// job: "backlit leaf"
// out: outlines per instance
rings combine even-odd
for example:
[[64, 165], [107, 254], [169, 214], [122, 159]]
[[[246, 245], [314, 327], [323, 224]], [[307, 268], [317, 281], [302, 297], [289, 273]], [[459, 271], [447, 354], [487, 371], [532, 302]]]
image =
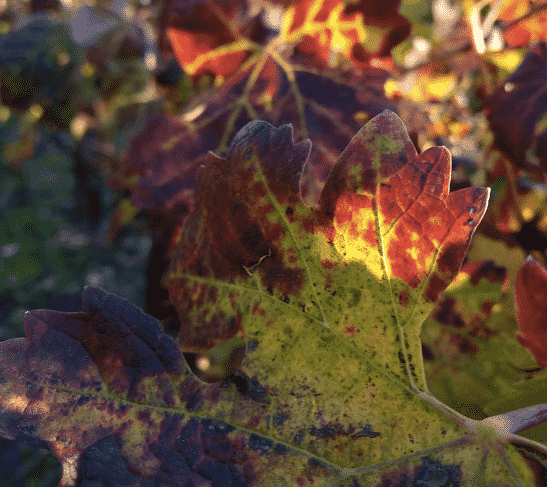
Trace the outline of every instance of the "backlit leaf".
[[[522, 20], [504, 31], [504, 39], [510, 46], [517, 47], [528, 45], [541, 40], [547, 40], [547, 15], [544, 10], [540, 10], [527, 18]], [[508, 22], [521, 17], [529, 12], [534, 7], [540, 6], [542, 2], [534, 0], [505, 0], [499, 13], [498, 18]]]

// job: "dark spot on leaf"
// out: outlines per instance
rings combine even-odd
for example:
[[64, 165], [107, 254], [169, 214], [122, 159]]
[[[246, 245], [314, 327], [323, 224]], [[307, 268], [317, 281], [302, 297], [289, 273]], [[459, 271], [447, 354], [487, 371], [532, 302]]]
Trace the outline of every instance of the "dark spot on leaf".
[[235, 430], [233, 426], [223, 422], [217, 422], [210, 419], [202, 419], [201, 423], [205, 431], [210, 433], [210, 434], [214, 433], [218, 433], [224, 435], [228, 434]]
[[399, 304], [403, 307], [407, 307], [408, 304], [410, 300], [410, 297], [407, 291], [402, 290], [402, 291], [399, 292]]
[[152, 486], [153, 482], [142, 483], [144, 479], [131, 472], [126, 461], [122, 455], [120, 446], [114, 435], [112, 435], [98, 441], [93, 445], [86, 449], [82, 456], [82, 460], [80, 472], [81, 476], [79, 480], [81, 485], [141, 485]]
[[475, 354], [478, 352], [479, 348], [469, 340], [464, 338], [462, 338], [458, 347], [460, 351], [461, 352], [465, 354]]
[[203, 454], [203, 446], [200, 431], [200, 423], [198, 419], [193, 418], [184, 426], [176, 440], [176, 447], [182, 454], [192, 468], [194, 465]]
[[285, 211], [286, 215], [292, 215], [293, 213], [293, 208], [291, 207], [287, 207], [286, 212]]
[[440, 462], [432, 460], [430, 457], [422, 457], [422, 463], [416, 473], [413, 484], [417, 486], [432, 487], [459, 487], [461, 480], [461, 467], [458, 465], [445, 465]]
[[277, 443], [274, 448], [274, 452], [277, 454], [284, 454], [290, 450], [286, 446], [282, 444]]
[[335, 438], [336, 434], [336, 431], [334, 427], [327, 425], [325, 425], [320, 428], [315, 428], [317, 427], [313, 426], [310, 428], [310, 435], [325, 439], [328, 438]]
[[273, 416], [273, 421], [276, 426], [281, 426], [287, 418], [287, 416], [286, 415], [282, 413], [278, 413]]
[[288, 304], [290, 301], [288, 297], [284, 295], [280, 298], [281, 300], [282, 301]]
[[351, 436], [351, 438], [355, 440], [355, 439], [363, 437], [374, 438], [380, 436], [380, 433], [373, 431], [370, 425], [367, 424], [362, 430], [358, 432]]
[[505, 267], [497, 266], [495, 265], [493, 260], [488, 260], [481, 263], [476, 263], [479, 265], [471, 275], [470, 278], [470, 283], [476, 286], [482, 278], [486, 278], [489, 282], [493, 283], [502, 282], [505, 280], [507, 273]]
[[78, 400], [77, 402], [77, 406], [81, 406], [86, 403], [91, 399], [91, 396], [89, 395], [81, 395]]
[[455, 310], [455, 299], [452, 297], [446, 297], [440, 301], [439, 306], [439, 310], [434, 315], [436, 320], [443, 324], [449, 325], [453, 326], [457, 328], [463, 328], [465, 325], [459, 314]]
[[399, 351], [398, 353], [398, 357], [401, 364], [405, 364], [405, 361], [402, 351]]
[[251, 434], [249, 440], [249, 446], [252, 450], [256, 451], [262, 455], [268, 452], [273, 446], [273, 441], [255, 434]]
[[260, 384], [257, 380], [248, 377], [240, 371], [237, 371], [227, 377], [223, 382], [223, 384], [233, 383], [236, 387], [239, 393], [248, 398], [255, 401], [260, 401], [265, 399], [269, 393]]
[[140, 410], [142, 411], [138, 411], [136, 416], [139, 421], [144, 424], [148, 424], [150, 421], [151, 416], [151, 412], [148, 410]]
[[299, 444], [303, 441], [304, 437], [304, 432], [301, 431], [294, 436], [293, 441], [295, 444]]
[[189, 411], [194, 411], [200, 408], [202, 404], [202, 395], [201, 390], [197, 390], [195, 394], [189, 400], [186, 405], [186, 409]]

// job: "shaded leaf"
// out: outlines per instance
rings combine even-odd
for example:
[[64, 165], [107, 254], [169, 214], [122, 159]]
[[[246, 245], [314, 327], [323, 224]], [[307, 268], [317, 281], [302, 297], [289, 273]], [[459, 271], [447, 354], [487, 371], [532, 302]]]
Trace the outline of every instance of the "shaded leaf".
[[[506, 78], [501, 88], [496, 91], [487, 102], [488, 118], [491, 127], [495, 135], [495, 142], [502, 152], [520, 168], [527, 163], [526, 153], [531, 147], [536, 149], [538, 157], [544, 155], [543, 139], [535, 142], [536, 128], [541, 116], [547, 112], [547, 92], [546, 88], [547, 58], [547, 43], [541, 42], [530, 49], [522, 63], [515, 72]], [[547, 169], [547, 160], [543, 158], [539, 160], [543, 169]], [[516, 116], [506, 116], [511, 112]]]
[[[249, 121], [255, 118], [263, 118], [274, 124], [292, 122], [297, 138], [310, 137], [314, 144], [311, 157], [312, 162], [305, 176], [304, 193], [308, 203], [315, 201], [334, 161], [363, 122], [382, 111], [386, 106], [394, 108], [384, 95], [382, 85], [388, 75], [380, 70], [369, 70], [365, 75], [345, 74], [323, 65], [311, 69], [297, 63], [298, 59], [294, 57], [292, 65], [281, 66], [269, 58], [257, 71], [250, 69], [226, 82], [222, 87], [190, 109], [178, 120], [168, 115], [158, 115], [148, 120], [144, 129], [133, 141], [131, 148], [108, 183], [117, 188], [132, 188], [131, 203], [137, 207], [170, 213], [183, 219], [192, 204], [196, 168], [203, 163], [203, 154], [210, 149], [220, 155], [225, 153], [230, 139]], [[258, 81], [251, 79], [259, 73]], [[306, 56], [299, 61], [308, 61]]]
[[460, 412], [476, 419], [485, 418], [483, 408], [494, 399], [506, 395], [514, 383], [524, 375], [518, 371], [519, 364], [527, 360], [526, 353], [514, 337], [514, 319], [511, 308], [505, 304], [513, 297], [508, 294], [508, 280], [505, 268], [496, 266], [493, 261], [466, 262], [452, 284], [441, 296], [433, 311], [424, 323], [422, 340], [428, 351], [426, 364], [429, 387], [436, 397]]
[[[148, 118], [140, 137], [134, 138], [130, 149], [124, 156], [117, 170], [109, 180], [109, 185], [115, 188], [132, 188], [131, 203], [138, 208], [173, 213], [173, 217], [181, 218], [186, 215], [193, 199], [193, 190], [195, 183], [195, 172], [199, 162], [200, 147], [185, 133], [185, 127], [177, 122], [170, 116], [164, 113], [159, 113]], [[176, 143], [185, 136], [185, 144]]]
[[547, 321], [547, 302], [544, 297], [547, 290], [547, 271], [542, 267], [530, 256], [522, 265], [517, 275], [515, 286], [515, 302], [518, 321], [521, 333], [517, 333], [517, 338], [521, 344], [529, 349], [533, 354], [537, 361], [543, 368], [547, 367], [547, 329], [544, 325]]

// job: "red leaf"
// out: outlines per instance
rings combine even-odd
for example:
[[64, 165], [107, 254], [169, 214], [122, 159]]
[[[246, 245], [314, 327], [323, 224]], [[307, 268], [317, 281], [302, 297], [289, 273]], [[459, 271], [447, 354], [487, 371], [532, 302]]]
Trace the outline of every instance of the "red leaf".
[[516, 336], [520, 343], [531, 351], [541, 367], [547, 368], [547, 271], [529, 255], [518, 271], [515, 283], [515, 300], [517, 319], [521, 331]]
[[174, 52], [180, 64], [190, 75], [195, 76], [204, 73], [209, 73], [225, 77], [237, 70], [250, 53], [253, 41], [263, 41], [266, 35], [266, 30], [262, 25], [258, 17], [248, 17], [246, 2], [242, 2], [230, 0], [176, 0], [167, 3], [163, 11], [162, 28], [167, 34]]

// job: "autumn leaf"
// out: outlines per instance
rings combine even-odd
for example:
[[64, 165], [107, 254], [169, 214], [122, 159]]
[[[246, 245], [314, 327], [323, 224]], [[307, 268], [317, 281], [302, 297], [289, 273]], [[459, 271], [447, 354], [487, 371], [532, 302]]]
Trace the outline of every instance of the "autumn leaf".
[[547, 16], [544, 9], [541, 9], [543, 3], [533, 0], [505, 0], [498, 16], [498, 18], [508, 22], [517, 19], [531, 12], [531, 15], [527, 18], [522, 20], [504, 31], [504, 39], [510, 46], [519, 47], [531, 44], [538, 41], [547, 40]]
[[[360, 336], [354, 324], [346, 323], [337, 316], [334, 320], [328, 319], [328, 310], [316, 303], [324, 299], [332, 302], [337, 314], [341, 309], [337, 301], [364, 305], [372, 299], [355, 290], [338, 273], [354, 267], [362, 287], [368, 289], [387, 274], [390, 280], [371, 293], [392, 296], [398, 323], [406, 323], [409, 316], [425, 317], [440, 293], [457, 274], [474, 229], [484, 214], [487, 190], [471, 188], [448, 195], [450, 156], [445, 148], [433, 148], [418, 156], [400, 119], [387, 111], [370, 121], [352, 140], [335, 166], [321, 195], [318, 209], [305, 208], [300, 201], [299, 179], [309, 151], [309, 143], [301, 142], [286, 155], [293, 135], [287, 126], [272, 132], [269, 125], [257, 122], [239, 133], [227, 154], [227, 160], [211, 155], [202, 178], [211, 180], [200, 192], [199, 211], [194, 213], [174, 258], [173, 275], [190, 273], [203, 277], [249, 278], [258, 267], [264, 274], [261, 284], [269, 293], [292, 303], [292, 294], [301, 295], [296, 306], [305, 309], [319, 308], [312, 314], [322, 323], [339, 322], [339, 331], [358, 340], [359, 346], [370, 347], [370, 332]], [[181, 323], [210, 324], [212, 330], [202, 333], [210, 341], [214, 332], [233, 336], [241, 327], [230, 300], [226, 302], [230, 311], [190, 318], [187, 310], [198, 304], [207, 308], [219, 299], [217, 289], [206, 292], [204, 287], [194, 284], [192, 291], [182, 284], [184, 280], [173, 276], [169, 285], [173, 302], [177, 304]], [[275, 199], [283, 201], [282, 207], [272, 203], [268, 180], [254, 181], [262, 176], [247, 162], [264, 154], [269, 148], [264, 171], [274, 171], [284, 177]], [[376, 306], [374, 311], [357, 308], [346, 318], [364, 311], [383, 323], [385, 311]], [[322, 286], [301, 269], [312, 269], [321, 274]], [[295, 220], [294, 227], [287, 236], [280, 229]], [[306, 248], [314, 258], [304, 258], [297, 248]], [[282, 209], [288, 222], [275, 216]], [[365, 262], [367, 271], [363, 274], [360, 262]], [[328, 290], [318, 294], [317, 285]], [[281, 159], [286, 167], [274, 166]], [[386, 332], [378, 329], [378, 340]], [[205, 344], [206, 349], [212, 346], [214, 340]], [[263, 222], [273, 221], [270, 228]], [[389, 341], [395, 342], [396, 332]], [[186, 339], [194, 333], [185, 333]], [[243, 146], [247, 155], [242, 157]]]
[[[161, 43], [167, 52], [171, 48], [183, 68], [192, 76], [196, 78], [203, 74], [209, 74], [224, 79], [236, 73], [246, 64], [255, 63], [265, 50], [275, 56], [287, 47], [293, 48], [322, 60], [326, 64], [333, 56], [340, 55], [362, 69], [369, 65], [373, 56], [388, 56], [391, 48], [405, 39], [410, 34], [410, 22], [398, 13], [400, 0], [348, 3], [342, 0], [300, 0], [293, 2], [283, 10], [279, 5], [274, 16], [273, 5], [263, 5], [267, 12], [251, 11], [245, 3], [231, 0], [170, 1], [162, 13], [161, 26], [165, 37]], [[268, 26], [265, 17], [271, 20], [275, 16], [279, 18], [278, 25]]]
[[[207, 73], [224, 77], [236, 71], [261, 41], [265, 41], [268, 33], [259, 16], [248, 16], [245, 2], [226, 0], [169, 1], [162, 13], [163, 29], [170, 41], [170, 45], [184, 69], [192, 76]], [[163, 49], [169, 49], [166, 39], [162, 39]]]
[[[26, 338], [6, 341], [0, 345], [0, 432], [11, 439], [20, 430], [46, 440], [63, 466], [62, 487], [97, 482], [125, 485], [325, 485], [344, 487], [419, 484], [436, 477], [448, 485], [540, 485], [518, 444], [527, 446], [539, 455], [547, 453], [543, 446], [517, 436], [494, 421], [475, 421], [457, 414], [430, 394], [424, 381], [420, 339], [420, 324], [459, 269], [471, 237], [486, 209], [488, 189], [471, 188], [449, 193], [450, 155], [445, 148], [431, 148], [418, 156], [399, 117], [387, 110], [363, 127], [341, 155], [326, 183], [317, 208], [303, 205], [298, 184], [311, 147], [308, 140], [293, 144], [291, 126], [275, 128], [262, 121], [251, 122], [233, 139], [225, 159], [209, 153], [206, 166], [199, 170], [195, 207], [185, 223], [169, 286], [184, 323], [177, 345], [198, 350], [243, 335], [247, 344], [241, 367], [216, 384], [203, 384], [189, 371], [174, 340], [161, 331], [157, 321], [127, 301], [97, 288], [85, 288], [81, 314], [38, 310], [25, 315]], [[221, 346], [211, 358], [229, 355]]]
[[[490, 126], [495, 135], [495, 142], [502, 152], [519, 167], [526, 167], [528, 161], [526, 152], [533, 148], [544, 172], [547, 167], [547, 155], [546, 150], [547, 132], [545, 128], [545, 119], [547, 111], [546, 73], [547, 61], [547, 43], [541, 41], [531, 48], [518, 68], [509, 76], [505, 79], [503, 84], [487, 101], [486, 105]], [[507, 117], [508, 110], [514, 110], [516, 117]]]
[[466, 262], [453, 282], [441, 296], [434, 309], [424, 323], [422, 333], [422, 342], [426, 348], [425, 357], [428, 386], [434, 395], [448, 405], [475, 419], [485, 418], [484, 408], [498, 398], [508, 396], [514, 383], [522, 379], [524, 374], [519, 371], [520, 364], [527, 363], [527, 353], [517, 341], [515, 335], [514, 313], [510, 301], [514, 298], [509, 292], [509, 282], [506, 269], [490, 261]]
[[[137, 208], [172, 214], [182, 220], [193, 203], [193, 189], [196, 169], [202, 162], [200, 157], [210, 150], [221, 156], [225, 154], [229, 142], [244, 125], [253, 119], [263, 119], [275, 125], [292, 123], [297, 136], [311, 139], [313, 143], [311, 161], [303, 182], [305, 199], [310, 204], [316, 201], [333, 163], [361, 125], [386, 108], [396, 110], [396, 106], [385, 97], [384, 86], [388, 73], [383, 69], [371, 67], [372, 54], [366, 52], [359, 42], [368, 36], [390, 47], [407, 35], [408, 21], [398, 13], [399, 0], [383, 2], [382, 8], [374, 8], [370, 2], [348, 5], [339, 0], [316, 2], [310, 11], [308, 1], [295, 2], [287, 8], [279, 31], [266, 29], [260, 15], [253, 16], [242, 2], [224, 1], [171, 1], [163, 8], [161, 24], [162, 31], [171, 41], [171, 46], [182, 68], [194, 78], [208, 73], [222, 80], [219, 86], [195, 100], [180, 117], [157, 115], [149, 118], [109, 181], [110, 186], [131, 191], [130, 203]], [[360, 65], [361, 70], [344, 69], [344, 62], [332, 62], [330, 53], [339, 43], [353, 64]], [[384, 30], [385, 36], [367, 33], [371, 25]], [[308, 48], [312, 37], [319, 47]]]
[[516, 336], [520, 343], [531, 351], [539, 364], [543, 367], [547, 367], [547, 330], [545, 326], [547, 318], [547, 305], [544, 295], [547, 290], [547, 271], [536, 261], [531, 256], [526, 259], [519, 270], [515, 284], [515, 305], [520, 331]]

